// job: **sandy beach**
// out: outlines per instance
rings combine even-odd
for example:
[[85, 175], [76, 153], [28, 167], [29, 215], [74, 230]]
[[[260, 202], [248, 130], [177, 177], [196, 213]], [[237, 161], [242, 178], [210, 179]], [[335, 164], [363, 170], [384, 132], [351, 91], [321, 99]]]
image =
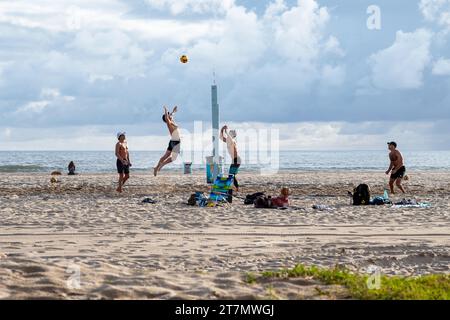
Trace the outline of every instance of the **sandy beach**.
[[[382, 195], [387, 179], [383, 172], [285, 172], [272, 176], [244, 173], [240, 175], [241, 191], [231, 204], [213, 208], [192, 207], [185, 204], [190, 194], [196, 191], [209, 191], [203, 174], [185, 175], [164, 172], [158, 177], [134, 172], [123, 194], [116, 193], [116, 174], [61, 176], [59, 183], [51, 184], [49, 174], [1, 174], [0, 182], [0, 298], [13, 299], [33, 298], [80, 299], [196, 299], [200, 298], [251, 299], [266, 298], [303, 299], [346, 298], [345, 288], [324, 286], [314, 280], [305, 279], [273, 280], [252, 285], [245, 282], [247, 274], [304, 264], [332, 267], [338, 264], [362, 273], [370, 266], [379, 266], [383, 274], [414, 275], [450, 272], [450, 172], [408, 172], [411, 180], [406, 183], [408, 195], [393, 195], [393, 201], [414, 197], [432, 204], [429, 209], [407, 208], [397, 209], [386, 206], [371, 206], [357, 207], [349, 205], [347, 191], [362, 182], [370, 184], [373, 195]], [[286, 210], [258, 209], [244, 205], [242, 199], [246, 194], [261, 191], [276, 196], [283, 185], [291, 188], [293, 208]], [[311, 208], [315, 203], [329, 206], [333, 210], [319, 211]], [[156, 204], [140, 203], [146, 196], [156, 200]], [[330, 292], [328, 296], [319, 295], [317, 287]]]

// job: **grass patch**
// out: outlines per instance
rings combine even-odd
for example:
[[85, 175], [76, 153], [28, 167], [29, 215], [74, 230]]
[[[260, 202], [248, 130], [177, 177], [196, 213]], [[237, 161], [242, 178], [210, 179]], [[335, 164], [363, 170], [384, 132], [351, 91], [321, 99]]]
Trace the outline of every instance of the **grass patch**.
[[255, 284], [257, 281], [257, 276], [253, 273], [247, 273], [245, 278], [245, 282], [248, 284]]
[[325, 268], [320, 268], [315, 266], [309, 267], [302, 265], [298, 265], [292, 269], [285, 269], [278, 271], [269, 271], [262, 274], [263, 277], [272, 278], [311, 277], [328, 285], [341, 285], [347, 288], [352, 298], [358, 299], [371, 300], [379, 299], [388, 300], [450, 300], [450, 275], [446, 274], [428, 275], [413, 277], [389, 276], [381, 275], [379, 289], [369, 289], [367, 283], [369, 275], [360, 274], [354, 273], [342, 267], [336, 267], [331, 269]]

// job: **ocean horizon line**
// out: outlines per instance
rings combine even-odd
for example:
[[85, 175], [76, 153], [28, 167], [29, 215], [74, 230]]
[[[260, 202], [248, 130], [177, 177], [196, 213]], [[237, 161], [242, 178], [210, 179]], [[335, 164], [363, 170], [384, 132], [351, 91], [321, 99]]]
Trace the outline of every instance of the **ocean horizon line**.
[[[299, 149], [281, 150], [277, 150], [280, 152], [388, 152], [387, 147], [382, 149], [328, 149], [324, 150], [318, 149]], [[109, 149], [91, 150], [68, 150], [24, 150], [0, 150], [0, 152], [110, 152], [114, 152], [114, 148]], [[444, 149], [403, 149], [402, 152], [449, 152], [450, 150]], [[161, 152], [165, 151], [164, 146], [163, 148], [154, 150], [150, 150], [134, 149], [130, 152]], [[270, 152], [271, 150], [262, 149], [262, 150], [249, 151], [245, 151], [246, 153], [265, 152]], [[195, 150], [188, 150], [184, 152], [196, 152], [198, 153], [211, 151]]]

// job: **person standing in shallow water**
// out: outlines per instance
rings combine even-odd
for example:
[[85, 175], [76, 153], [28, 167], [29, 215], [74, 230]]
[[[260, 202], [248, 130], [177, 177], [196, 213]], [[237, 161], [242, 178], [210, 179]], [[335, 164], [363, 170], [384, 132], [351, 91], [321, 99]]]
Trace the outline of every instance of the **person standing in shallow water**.
[[76, 166], [75, 165], [73, 161], [71, 161], [68, 166], [68, 173], [69, 171], [68, 175], [75, 175]]
[[389, 157], [390, 161], [390, 165], [387, 171], [386, 170], [386, 175], [391, 174], [389, 182], [390, 190], [391, 194], [395, 194], [394, 184], [405, 194], [405, 190], [402, 184], [402, 180], [405, 178], [406, 170], [403, 157], [401, 153], [397, 148], [397, 143], [393, 141], [388, 143], [388, 149], [390, 150]]
[[128, 148], [126, 140], [125, 132], [119, 132], [117, 135], [118, 141], [115, 148], [115, 154], [117, 158], [116, 165], [119, 176], [118, 187], [116, 191], [120, 193], [123, 191], [123, 187], [126, 182], [129, 178], [131, 164], [130, 159]]
[[180, 152], [181, 137], [180, 136], [179, 128], [174, 119], [174, 114], [177, 112], [178, 108], [177, 106], [174, 107], [172, 112], [168, 112], [167, 108], [164, 105], [164, 113], [162, 117], [163, 122], [165, 122], [167, 126], [170, 136], [171, 137], [166, 151], [159, 161], [156, 167], [154, 167], [154, 176], [157, 176], [158, 172], [166, 165], [176, 160]]

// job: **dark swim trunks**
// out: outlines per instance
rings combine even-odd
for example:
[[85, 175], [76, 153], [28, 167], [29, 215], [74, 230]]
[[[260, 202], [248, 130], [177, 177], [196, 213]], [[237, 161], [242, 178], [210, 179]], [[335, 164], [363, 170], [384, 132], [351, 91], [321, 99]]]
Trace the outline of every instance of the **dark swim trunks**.
[[403, 166], [399, 168], [395, 173], [391, 174], [390, 178], [393, 180], [395, 180], [399, 178], [403, 178], [406, 172], [406, 170], [405, 166]]
[[119, 174], [129, 174], [130, 172], [130, 167], [129, 165], [125, 165], [118, 159], [117, 158], [116, 167], [117, 165], [117, 170]]
[[[170, 151], [174, 151], [172, 150], [180, 144], [180, 141], [172, 140], [170, 140], [167, 150]], [[179, 151], [179, 147], [178, 147], [176, 151]]]

